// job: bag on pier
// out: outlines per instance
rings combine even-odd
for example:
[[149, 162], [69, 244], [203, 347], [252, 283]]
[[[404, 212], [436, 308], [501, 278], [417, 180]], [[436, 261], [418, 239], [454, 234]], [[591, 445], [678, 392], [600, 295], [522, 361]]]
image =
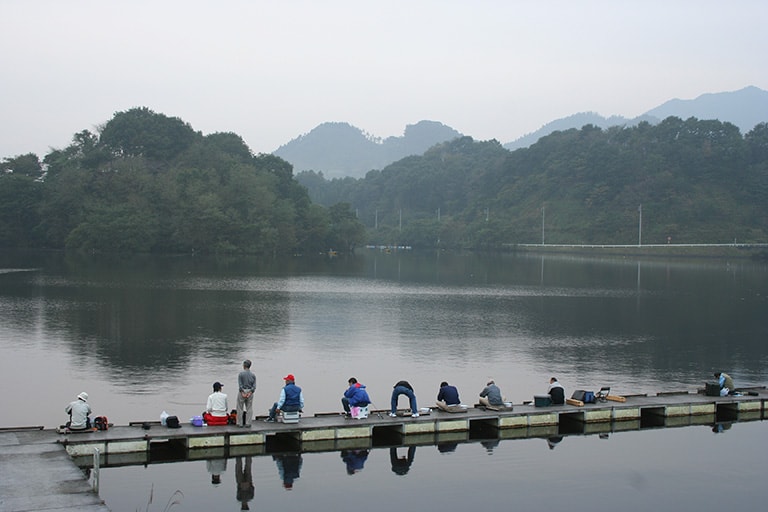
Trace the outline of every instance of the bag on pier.
[[166, 426], [169, 428], [180, 428], [181, 426], [179, 420], [177, 416], [173, 415], [174, 416], [168, 416], [166, 419]]
[[586, 403], [595, 403], [596, 401], [594, 392], [590, 391], [585, 391], [584, 394], [583, 402]]
[[108, 430], [109, 425], [108, 420], [106, 416], [97, 416], [94, 420], [93, 424], [95, 429], [100, 431], [104, 431]]
[[576, 400], [584, 402], [586, 391], [582, 390], [575, 390], [571, 398], [575, 400]]

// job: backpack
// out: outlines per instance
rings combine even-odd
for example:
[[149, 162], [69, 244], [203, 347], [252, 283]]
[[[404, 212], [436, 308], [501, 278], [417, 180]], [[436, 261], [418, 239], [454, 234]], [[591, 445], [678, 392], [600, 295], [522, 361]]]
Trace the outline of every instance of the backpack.
[[586, 403], [595, 403], [596, 401], [594, 392], [590, 391], [585, 391], [584, 394], [583, 402]]
[[166, 419], [166, 426], [169, 428], [180, 428], [181, 426], [179, 420], [177, 416], [173, 415], [174, 416], [168, 416]]
[[106, 416], [99, 416], [94, 419], [94, 423], [93, 424], [95, 429], [100, 431], [104, 431], [108, 430], [109, 426], [109, 424], [108, 420]]

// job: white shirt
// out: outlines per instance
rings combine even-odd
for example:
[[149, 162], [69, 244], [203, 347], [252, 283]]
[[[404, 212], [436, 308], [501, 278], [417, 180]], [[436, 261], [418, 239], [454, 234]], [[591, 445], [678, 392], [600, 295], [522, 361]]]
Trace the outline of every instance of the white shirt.
[[210, 394], [207, 401], [206, 411], [212, 415], [220, 417], [228, 415], [227, 395], [219, 391]]

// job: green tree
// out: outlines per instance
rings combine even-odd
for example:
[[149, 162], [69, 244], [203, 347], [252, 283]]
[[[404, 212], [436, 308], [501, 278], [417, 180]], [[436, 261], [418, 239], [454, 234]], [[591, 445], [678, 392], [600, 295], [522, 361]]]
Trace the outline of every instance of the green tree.
[[328, 248], [345, 252], [353, 252], [356, 246], [365, 241], [365, 228], [356, 218], [348, 203], [337, 203], [329, 208], [329, 212], [330, 226], [327, 240]]

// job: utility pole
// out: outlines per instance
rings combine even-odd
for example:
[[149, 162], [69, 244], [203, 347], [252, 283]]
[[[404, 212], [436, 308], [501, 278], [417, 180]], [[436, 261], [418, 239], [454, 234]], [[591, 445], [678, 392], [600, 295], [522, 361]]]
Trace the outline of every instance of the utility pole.
[[638, 246], [642, 246], [642, 204], [640, 204], [638, 209], [639, 213], [639, 218], [638, 237]]

